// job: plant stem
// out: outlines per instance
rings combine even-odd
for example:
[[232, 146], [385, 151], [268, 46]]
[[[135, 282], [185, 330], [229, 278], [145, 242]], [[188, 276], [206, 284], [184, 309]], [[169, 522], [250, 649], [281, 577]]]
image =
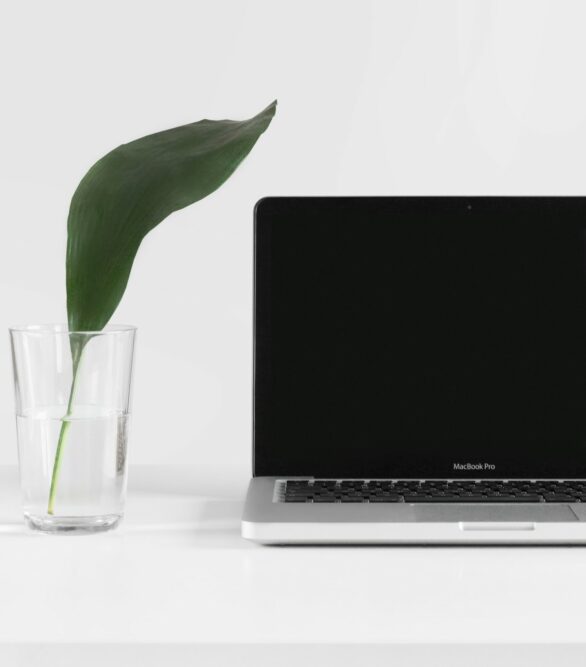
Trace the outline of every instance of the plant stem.
[[72, 382], [66, 412], [62, 420], [54, 461], [47, 510], [48, 515], [54, 515], [55, 498], [61, 465], [63, 449], [71, 422], [69, 418], [71, 417], [79, 368], [79, 364], [83, 350], [85, 346], [85, 340], [80, 347], [77, 341], [71, 340], [72, 362]]
[[71, 423], [68, 418], [71, 416], [71, 412], [74, 384], [76, 379], [73, 379], [66, 415], [62, 419], [62, 421], [54, 461], [51, 482], [47, 511], [48, 515], [54, 515], [54, 510], [55, 498], [61, 463], [63, 446], [65, 442], [68, 430]]

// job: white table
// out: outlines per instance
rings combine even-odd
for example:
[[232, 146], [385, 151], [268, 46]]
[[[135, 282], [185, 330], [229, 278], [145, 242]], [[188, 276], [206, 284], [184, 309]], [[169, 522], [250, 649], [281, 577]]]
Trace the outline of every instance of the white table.
[[345, 665], [498, 665], [586, 665], [586, 548], [339, 547], [321, 548], [260, 547], [239, 537], [239, 524], [248, 471], [233, 469], [139, 467], [131, 469], [127, 515], [124, 524], [112, 533], [90, 536], [47, 536], [28, 533], [21, 523], [16, 468], [0, 468], [0, 665], [91, 666], [256, 665], [328, 664]]

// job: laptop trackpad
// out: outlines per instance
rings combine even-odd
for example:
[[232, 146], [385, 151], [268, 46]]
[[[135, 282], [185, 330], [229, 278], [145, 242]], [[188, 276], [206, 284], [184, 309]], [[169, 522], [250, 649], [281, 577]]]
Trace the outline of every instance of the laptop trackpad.
[[556, 504], [514, 505], [422, 505], [413, 506], [415, 521], [428, 522], [518, 522], [526, 521], [533, 522], [563, 522], [579, 520], [569, 506]]

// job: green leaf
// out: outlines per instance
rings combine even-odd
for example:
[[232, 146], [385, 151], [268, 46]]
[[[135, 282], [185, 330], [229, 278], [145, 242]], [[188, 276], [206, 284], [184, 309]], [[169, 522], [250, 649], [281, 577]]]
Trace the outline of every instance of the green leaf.
[[66, 267], [67, 304], [70, 331], [99, 331], [107, 324], [124, 294], [134, 259], [144, 237], [170, 214], [207, 196], [221, 186], [235, 170], [270, 124], [276, 110], [276, 101], [254, 117], [242, 122], [227, 120], [216, 121], [204, 120], [151, 135], [120, 146], [95, 163], [81, 181], [72, 199], [69, 213]]

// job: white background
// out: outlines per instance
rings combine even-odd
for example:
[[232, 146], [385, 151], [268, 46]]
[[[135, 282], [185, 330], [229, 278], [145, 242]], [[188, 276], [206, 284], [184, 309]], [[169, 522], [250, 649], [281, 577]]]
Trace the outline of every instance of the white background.
[[[0, 331], [15, 323], [65, 321], [64, 258], [66, 219], [70, 197], [87, 168], [108, 150], [133, 138], [203, 118], [249, 118], [277, 97], [280, 103], [273, 124], [232, 179], [209, 198], [170, 217], [145, 240], [134, 267], [128, 290], [113, 321], [138, 324], [139, 334], [131, 455], [133, 463], [231, 463], [249, 466], [251, 436], [252, 207], [260, 196], [291, 194], [585, 194], [586, 102], [584, 77], [586, 4], [580, 2], [502, 1], [305, 2], [247, 1], [186, 2], [22, 0], [0, 5], [0, 214]], [[7, 336], [0, 350], [0, 463], [16, 462], [11, 369]]]

